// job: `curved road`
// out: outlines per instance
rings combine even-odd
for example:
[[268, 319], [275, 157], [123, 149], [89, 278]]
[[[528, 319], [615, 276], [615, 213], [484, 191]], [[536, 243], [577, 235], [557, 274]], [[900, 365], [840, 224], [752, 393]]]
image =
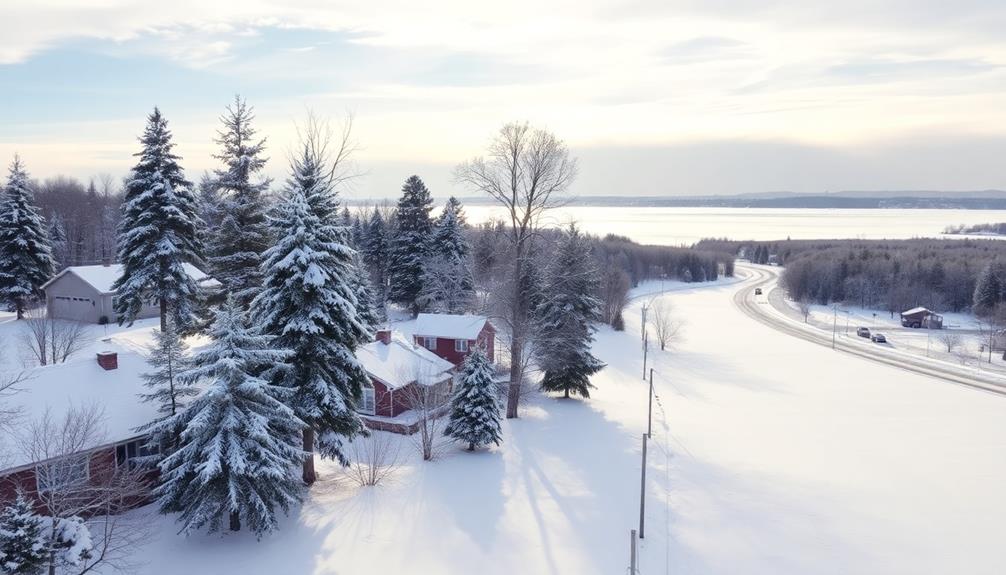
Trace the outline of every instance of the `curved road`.
[[[787, 319], [771, 311], [767, 298], [772, 295], [768, 290], [760, 298], [754, 295], [755, 288], [769, 288], [779, 277], [778, 271], [738, 264], [737, 269], [743, 271], [748, 277], [734, 295], [734, 304], [748, 316], [775, 329], [796, 337], [867, 359], [987, 392], [1006, 396], [1006, 382], [1000, 377], [966, 373], [934, 361], [889, 353], [879, 347], [869, 347], [840, 338], [833, 340], [832, 335]], [[773, 286], [772, 291], [779, 289]]]

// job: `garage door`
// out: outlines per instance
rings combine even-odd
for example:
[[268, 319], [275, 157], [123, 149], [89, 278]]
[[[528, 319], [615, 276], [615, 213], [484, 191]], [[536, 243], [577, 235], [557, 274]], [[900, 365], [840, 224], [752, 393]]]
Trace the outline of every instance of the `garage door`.
[[60, 296], [54, 296], [52, 300], [52, 310], [53, 316], [57, 318], [84, 321], [88, 320], [93, 312], [95, 305], [94, 300], [87, 298]]

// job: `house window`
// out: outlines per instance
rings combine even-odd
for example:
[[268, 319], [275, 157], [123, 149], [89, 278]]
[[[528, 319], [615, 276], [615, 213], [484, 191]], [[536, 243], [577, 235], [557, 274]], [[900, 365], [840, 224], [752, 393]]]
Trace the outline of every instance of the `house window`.
[[44, 463], [36, 464], [35, 473], [38, 492], [44, 492], [56, 490], [80, 484], [86, 482], [89, 477], [89, 453], [75, 454]]
[[437, 337], [422, 336], [422, 345], [427, 349], [431, 350], [435, 350], [437, 346]]
[[144, 438], [135, 440], [125, 443], [116, 446], [116, 465], [121, 466], [128, 464], [130, 470], [134, 469], [143, 462], [142, 458], [159, 455], [160, 451], [159, 446], [155, 445], [151, 446], [146, 445], [148, 440]]
[[455, 352], [468, 352], [469, 348], [469, 344], [468, 340], [460, 339], [455, 340]]
[[368, 383], [363, 386], [361, 412], [367, 414], [374, 415], [376, 409], [375, 390], [372, 384]]

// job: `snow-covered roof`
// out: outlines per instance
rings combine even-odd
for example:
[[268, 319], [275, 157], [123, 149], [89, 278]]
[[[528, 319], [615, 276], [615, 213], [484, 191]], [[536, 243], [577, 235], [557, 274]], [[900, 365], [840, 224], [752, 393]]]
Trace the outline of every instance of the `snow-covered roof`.
[[[111, 264], [109, 265], [72, 266], [66, 268], [43, 285], [43, 289], [67, 273], [72, 273], [93, 287], [100, 293], [113, 293], [112, 285], [122, 275], [122, 264]], [[182, 263], [184, 268], [189, 277], [202, 287], [220, 287], [220, 283], [195, 266], [189, 263]]]
[[465, 339], [472, 340], [476, 339], [488, 320], [485, 316], [419, 313], [417, 320], [414, 334], [418, 336], [432, 336], [456, 339]]
[[356, 356], [368, 374], [394, 389], [402, 387], [414, 381], [426, 385], [437, 383], [444, 380], [454, 367], [452, 363], [439, 357], [423, 347], [417, 346], [405, 340], [396, 334], [392, 338], [389, 344], [377, 341], [358, 347]]
[[[81, 353], [64, 363], [32, 368], [27, 373], [29, 378], [18, 386], [21, 391], [6, 399], [8, 406], [20, 409], [24, 423], [35, 421], [48, 410], [53, 419], [59, 422], [70, 409], [95, 407], [101, 410], [103, 430], [101, 441], [92, 447], [118, 442], [138, 436], [134, 429], [157, 418], [157, 407], [155, 403], [141, 401], [137, 394], [148, 392], [140, 375], [149, 369], [144, 356], [137, 352], [129, 342], [118, 342], [113, 340], [99, 343], [97, 350], [117, 352], [118, 369], [105, 370], [98, 364], [94, 353]], [[33, 463], [13, 445], [8, 445], [3, 455], [10, 457], [3, 467], [8, 468]]]
[[925, 313], [932, 314], [933, 312], [924, 307], [917, 307], [906, 311], [902, 312], [902, 315], [913, 315], [919, 313]]

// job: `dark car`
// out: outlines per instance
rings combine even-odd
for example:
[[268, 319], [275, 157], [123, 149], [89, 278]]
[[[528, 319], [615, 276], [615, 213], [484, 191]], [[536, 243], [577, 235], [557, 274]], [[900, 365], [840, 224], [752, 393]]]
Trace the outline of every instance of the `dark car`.
[[754, 293], [756, 295], [762, 295], [762, 289], [760, 288], [755, 288]]
[[876, 343], [887, 343], [887, 341], [884, 335], [880, 333], [876, 333], [871, 336], [871, 340]]
[[866, 338], [870, 338], [871, 337], [871, 333], [869, 329], [865, 327], [859, 327], [857, 330], [857, 336]]

